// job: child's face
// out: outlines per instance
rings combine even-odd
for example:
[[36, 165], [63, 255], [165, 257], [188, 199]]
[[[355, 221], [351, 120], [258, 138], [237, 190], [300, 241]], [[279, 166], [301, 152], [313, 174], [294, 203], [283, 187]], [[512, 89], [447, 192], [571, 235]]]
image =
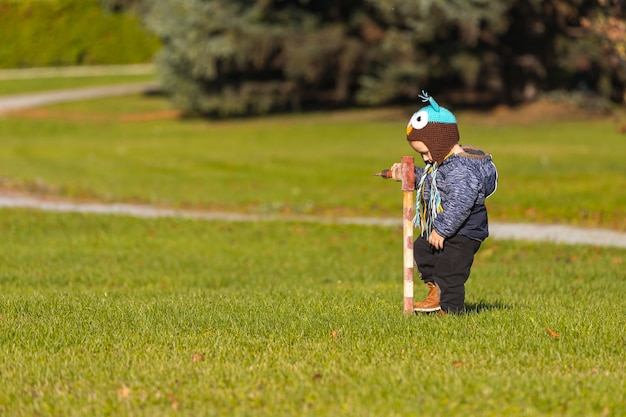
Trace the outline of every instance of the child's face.
[[409, 143], [412, 148], [418, 153], [420, 153], [424, 161], [428, 163], [432, 163], [433, 161], [431, 154], [428, 148], [423, 142], [419, 141], [410, 141]]

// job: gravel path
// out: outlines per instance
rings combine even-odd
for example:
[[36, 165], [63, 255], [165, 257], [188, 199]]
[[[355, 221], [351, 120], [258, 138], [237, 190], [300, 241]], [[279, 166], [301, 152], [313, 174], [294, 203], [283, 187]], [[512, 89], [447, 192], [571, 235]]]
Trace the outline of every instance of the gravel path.
[[153, 82], [139, 82], [137, 83], [129, 83], [111, 86], [90, 87], [67, 90], [60, 90], [48, 92], [17, 94], [19, 95], [0, 96], [0, 115], [13, 111], [45, 105], [53, 103], [83, 100], [104, 97], [119, 96], [142, 93], [157, 89], [158, 85]]
[[72, 66], [52, 67], [24, 68], [8, 69], [0, 69], [0, 80], [18, 80], [29, 79], [52, 78], [67, 78], [105, 76], [134, 75], [141, 75], [154, 74], [156, 70], [154, 64], [131, 64], [129, 65]]
[[[219, 212], [205, 212], [160, 208], [146, 205], [124, 204], [108, 204], [45, 200], [29, 196], [0, 193], [0, 208], [20, 208], [59, 212], [67, 212], [130, 216], [143, 218], [176, 217], [210, 221], [219, 220], [241, 222], [270, 221], [305, 222], [313, 222], [331, 224], [350, 224], [389, 227], [401, 227], [401, 218], [330, 217], [262, 215]], [[491, 222], [490, 227], [491, 238], [500, 239], [538, 241], [546, 241], [567, 244], [581, 244], [599, 246], [608, 246], [626, 248], [626, 233], [601, 229], [577, 228], [571, 226], [544, 224], [502, 223]]]

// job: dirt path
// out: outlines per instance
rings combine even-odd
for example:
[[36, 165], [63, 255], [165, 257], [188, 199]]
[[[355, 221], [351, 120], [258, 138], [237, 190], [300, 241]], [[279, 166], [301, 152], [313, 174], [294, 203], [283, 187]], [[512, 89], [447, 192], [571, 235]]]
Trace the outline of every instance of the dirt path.
[[[313, 222], [331, 224], [348, 224], [390, 227], [401, 227], [401, 218], [331, 217], [262, 215], [220, 212], [202, 212], [162, 208], [145, 205], [88, 203], [80, 202], [41, 199], [31, 196], [0, 193], [0, 208], [18, 208], [58, 212], [66, 212], [129, 216], [143, 218], [176, 217], [210, 221], [218, 220], [240, 222], [277, 221], [294, 222]], [[498, 239], [541, 241], [569, 244], [581, 244], [597, 246], [608, 246], [626, 248], [626, 234], [610, 230], [581, 228], [563, 225], [508, 223], [499, 223], [491, 222], [490, 227], [491, 238]]]
[[83, 100], [104, 97], [119, 96], [142, 93], [158, 88], [157, 83], [151, 82], [139, 82], [108, 86], [78, 88], [67, 90], [60, 90], [48, 92], [17, 94], [19, 95], [0, 96], [0, 115], [13, 111], [36, 107], [53, 103]]
[[23, 79], [85, 77], [105, 76], [112, 75], [116, 76], [121, 75], [139, 75], [154, 74], [156, 70], [154, 64], [132, 64], [128, 65], [110, 65], [90, 66], [92, 65], [78, 66], [46, 67], [30, 68], [0, 69], [0, 80], [16, 80]]

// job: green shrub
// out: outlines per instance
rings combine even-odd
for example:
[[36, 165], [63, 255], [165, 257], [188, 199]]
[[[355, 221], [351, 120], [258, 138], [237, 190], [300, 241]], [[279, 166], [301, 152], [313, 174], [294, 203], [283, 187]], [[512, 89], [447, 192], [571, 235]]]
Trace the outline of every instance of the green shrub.
[[27, 0], [23, 1], [11, 0], [0, 0], [0, 37], [3, 41], [0, 45], [0, 68], [81, 65], [129, 64], [150, 62], [161, 43], [143, 28], [136, 16], [129, 14], [115, 14], [105, 11], [99, 0]]

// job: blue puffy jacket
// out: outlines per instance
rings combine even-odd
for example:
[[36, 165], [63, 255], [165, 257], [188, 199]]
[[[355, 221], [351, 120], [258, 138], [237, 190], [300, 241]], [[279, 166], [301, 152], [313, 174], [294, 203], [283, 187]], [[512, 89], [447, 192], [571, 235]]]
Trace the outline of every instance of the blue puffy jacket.
[[[497, 170], [491, 156], [483, 151], [469, 146], [462, 146], [463, 152], [452, 155], [445, 159], [437, 171], [437, 188], [440, 194], [443, 209], [434, 220], [434, 228], [444, 239], [459, 234], [475, 240], [483, 241], [489, 235], [487, 211], [484, 200], [496, 191], [498, 176]], [[429, 201], [431, 182], [430, 176], [426, 176], [424, 191], [425, 201]], [[415, 167], [416, 185], [422, 175], [424, 168]]]

